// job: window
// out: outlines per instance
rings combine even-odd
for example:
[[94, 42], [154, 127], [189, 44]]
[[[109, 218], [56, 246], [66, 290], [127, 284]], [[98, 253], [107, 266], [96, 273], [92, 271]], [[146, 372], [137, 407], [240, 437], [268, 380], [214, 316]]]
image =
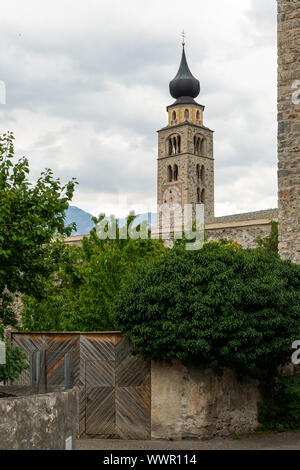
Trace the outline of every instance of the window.
[[179, 135], [177, 138], [177, 145], [178, 153], [181, 153], [181, 138]]
[[177, 181], [178, 179], [178, 167], [175, 163], [173, 172], [174, 176], [174, 181]]
[[201, 203], [204, 204], [205, 202], [205, 190], [203, 189], [201, 193]]
[[196, 135], [195, 137], [194, 135], [194, 153], [197, 155], [206, 155], [206, 138], [201, 137]]
[[206, 153], [206, 140], [207, 139], [203, 138], [201, 143], [201, 147], [200, 152], [201, 150], [201, 155], [205, 155]]
[[177, 152], [177, 139], [175, 136], [173, 139], [173, 154], [175, 155]]
[[189, 111], [190, 110], [186, 109], [185, 108], [184, 115], [185, 120], [188, 120], [189, 118]]
[[172, 168], [169, 164], [168, 169], [168, 181], [171, 182], [172, 182], [173, 177]]
[[177, 112], [173, 111], [172, 116], [172, 120], [175, 121], [176, 119], [176, 113]]
[[194, 153], [196, 154], [200, 154], [200, 149], [201, 141], [200, 137], [195, 136], [194, 139]]
[[201, 166], [200, 175], [200, 180], [202, 184], [204, 184], [205, 170], [204, 165]]
[[199, 181], [201, 177], [201, 173], [200, 166], [198, 163], [196, 166], [196, 172], [197, 180]]
[[172, 155], [173, 151], [172, 139], [169, 139], [169, 155]]
[[175, 155], [181, 153], [181, 137], [179, 136], [173, 136], [175, 137], [170, 137], [168, 140], [168, 152], [169, 156]]
[[200, 111], [198, 110], [196, 114], [196, 119], [199, 120], [200, 120]]
[[198, 186], [197, 191], [197, 203], [200, 204], [204, 204], [205, 202], [205, 191], [203, 188], [202, 192]]

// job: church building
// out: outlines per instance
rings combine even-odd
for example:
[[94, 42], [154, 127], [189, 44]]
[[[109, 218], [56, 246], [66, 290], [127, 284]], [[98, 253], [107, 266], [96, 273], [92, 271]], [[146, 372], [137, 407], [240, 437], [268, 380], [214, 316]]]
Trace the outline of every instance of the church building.
[[[175, 101], [166, 107], [168, 124], [158, 131], [157, 187], [158, 227], [154, 236], [164, 236], [163, 218], [164, 208], [172, 215], [172, 208], [180, 206], [182, 213], [186, 204], [192, 205], [194, 214], [197, 204], [204, 204], [204, 221], [208, 240], [218, 240], [226, 238], [235, 240], [244, 247], [256, 247], [255, 238], [260, 237], [266, 237], [270, 232], [270, 219], [277, 220], [278, 216], [278, 209], [270, 209], [248, 213], [215, 218], [214, 175], [214, 132], [206, 125], [204, 111], [206, 107], [195, 100], [200, 95], [200, 82], [191, 72], [187, 61], [184, 42], [183, 42], [180, 66], [176, 76], [169, 84], [170, 94]], [[177, 222], [171, 223], [171, 234]], [[182, 224], [180, 220], [180, 228]]]

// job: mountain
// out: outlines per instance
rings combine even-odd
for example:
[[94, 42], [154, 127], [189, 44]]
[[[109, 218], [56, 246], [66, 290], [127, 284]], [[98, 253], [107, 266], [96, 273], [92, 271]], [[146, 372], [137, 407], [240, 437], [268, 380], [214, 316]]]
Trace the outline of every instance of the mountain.
[[[133, 225], [134, 227], [140, 224], [144, 221], [148, 221], [148, 224], [149, 228], [156, 228], [157, 226], [157, 215], [158, 214], [149, 212], [150, 213], [137, 214], [136, 218]], [[126, 218], [119, 218], [119, 226], [121, 227], [125, 226], [126, 220]]]
[[[75, 206], [70, 206], [66, 212], [66, 217], [65, 221], [66, 225], [75, 222], [78, 230], [72, 232], [72, 235], [84, 235], [88, 234], [94, 225], [93, 221], [91, 220], [92, 216], [91, 214]], [[145, 221], [149, 221], [150, 228], [155, 228], [157, 225], [157, 213], [144, 213], [142, 214], [138, 214], [135, 220], [134, 225], [135, 226]], [[124, 226], [126, 222], [126, 218], [118, 218], [120, 227]]]
[[89, 233], [94, 224], [92, 220], [92, 215], [85, 211], [75, 206], [69, 206], [68, 210], [66, 211], [66, 215], [65, 224], [68, 225], [73, 222], [75, 222], [77, 227], [77, 231], [72, 231], [72, 235], [85, 235]]

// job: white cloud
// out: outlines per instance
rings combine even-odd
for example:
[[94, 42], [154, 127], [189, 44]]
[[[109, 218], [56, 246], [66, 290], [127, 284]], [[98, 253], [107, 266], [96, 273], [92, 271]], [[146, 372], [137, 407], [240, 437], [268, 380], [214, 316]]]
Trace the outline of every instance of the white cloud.
[[34, 177], [45, 167], [51, 167], [64, 181], [74, 176], [80, 180], [73, 203], [96, 214], [105, 206], [107, 214], [115, 208], [124, 215], [125, 208], [117, 205], [119, 196], [127, 197], [130, 208], [142, 202], [155, 209], [156, 185], [157, 129], [166, 125], [167, 118], [165, 108], [172, 100], [168, 92], [168, 84], [177, 72], [180, 58], [180, 31], [185, 28], [187, 35], [187, 56], [192, 73], [200, 79], [202, 89], [199, 101], [206, 106], [205, 123], [215, 131], [216, 200], [217, 215], [276, 206], [276, 3], [269, 0], [215, 0], [211, 2], [192, 0], [185, 4], [178, 0], [143, 2], [132, 0], [126, 3], [121, 0], [89, 0], [75, 3], [68, 0], [54, 0], [50, 3], [33, 0], [22, 2], [12, 0], [2, 8], [0, 22], [1, 79], [5, 82], [7, 90], [7, 106], [0, 105], [1, 130], [15, 131], [18, 153], [29, 155]]

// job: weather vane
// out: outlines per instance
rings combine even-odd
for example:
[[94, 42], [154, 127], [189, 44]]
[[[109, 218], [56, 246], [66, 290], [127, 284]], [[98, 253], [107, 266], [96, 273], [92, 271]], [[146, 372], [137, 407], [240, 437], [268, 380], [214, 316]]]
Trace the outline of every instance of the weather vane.
[[185, 34], [184, 29], [181, 34], [182, 38], [182, 45], [184, 46], [185, 45], [185, 41], [186, 33]]

